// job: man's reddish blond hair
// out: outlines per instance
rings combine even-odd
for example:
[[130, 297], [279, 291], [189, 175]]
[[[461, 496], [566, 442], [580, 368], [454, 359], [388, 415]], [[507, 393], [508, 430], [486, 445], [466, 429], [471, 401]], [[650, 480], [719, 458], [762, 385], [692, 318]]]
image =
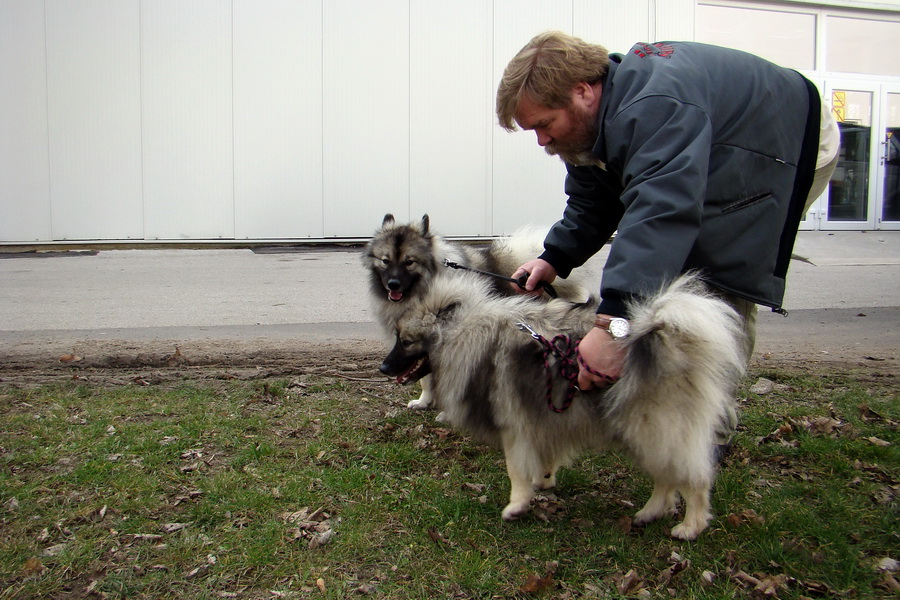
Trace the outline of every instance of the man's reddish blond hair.
[[571, 98], [571, 90], [577, 84], [583, 82], [593, 84], [602, 79], [608, 69], [608, 51], [603, 46], [587, 43], [582, 40], [559, 31], [547, 31], [536, 36], [523, 47], [507, 65], [497, 91], [496, 110], [500, 126], [509, 131], [517, 130], [516, 116], [521, 99], [526, 95], [533, 101], [548, 108], [563, 108], [569, 105]]

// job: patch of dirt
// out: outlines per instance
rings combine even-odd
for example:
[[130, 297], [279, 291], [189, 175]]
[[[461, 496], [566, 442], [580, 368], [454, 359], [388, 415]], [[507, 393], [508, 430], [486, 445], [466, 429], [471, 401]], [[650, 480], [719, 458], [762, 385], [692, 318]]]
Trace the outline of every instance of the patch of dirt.
[[70, 349], [50, 348], [12, 354], [0, 354], [0, 385], [32, 386], [72, 379], [86, 379], [95, 384], [119, 385], [133, 383], [143, 385], [182, 380], [253, 380], [311, 374], [342, 377], [361, 381], [380, 382], [389, 380], [377, 371], [386, 352], [384, 345], [376, 341], [362, 341], [328, 344], [292, 341], [288, 342], [230, 341], [208, 341], [135, 343], [115, 341], [93, 341], [79, 343]]
[[[79, 342], [73, 346], [62, 347], [49, 343], [11, 353], [0, 352], [0, 384], [27, 387], [73, 379], [89, 380], [93, 384], [125, 385], [129, 384], [148, 385], [187, 380], [253, 380], [290, 377], [306, 374], [340, 377], [365, 383], [388, 383], [389, 379], [379, 373], [378, 368], [388, 350], [382, 342], [373, 340], [358, 340], [323, 343], [304, 341], [255, 340], [251, 341], [227, 340], [188, 341], [184, 342], [157, 341], [143, 342], [104, 340]], [[795, 343], [781, 347], [770, 340], [754, 356], [750, 369], [812, 370], [826, 372], [853, 372], [855, 377], [869, 378], [883, 382], [900, 374], [897, 357], [876, 351], [871, 355], [837, 353], [828, 355], [804, 349]]]

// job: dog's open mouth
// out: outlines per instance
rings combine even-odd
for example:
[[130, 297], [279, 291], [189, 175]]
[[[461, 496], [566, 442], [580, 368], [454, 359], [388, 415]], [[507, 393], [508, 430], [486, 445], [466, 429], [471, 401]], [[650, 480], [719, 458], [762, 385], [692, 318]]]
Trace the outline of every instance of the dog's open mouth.
[[388, 296], [389, 300], [393, 302], [398, 302], [403, 300], [404, 296], [403, 291], [399, 290], [388, 290]]
[[400, 385], [405, 385], [417, 381], [431, 372], [430, 362], [427, 355], [418, 359], [404, 372], [397, 376], [396, 383]]

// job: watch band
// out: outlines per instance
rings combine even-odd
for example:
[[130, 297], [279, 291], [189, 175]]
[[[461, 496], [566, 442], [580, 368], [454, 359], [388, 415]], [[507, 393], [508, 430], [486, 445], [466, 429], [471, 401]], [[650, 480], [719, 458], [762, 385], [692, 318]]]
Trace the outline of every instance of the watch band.
[[594, 326], [606, 331], [616, 340], [620, 340], [626, 337], [630, 334], [630, 322], [625, 318], [598, 314], [595, 318]]

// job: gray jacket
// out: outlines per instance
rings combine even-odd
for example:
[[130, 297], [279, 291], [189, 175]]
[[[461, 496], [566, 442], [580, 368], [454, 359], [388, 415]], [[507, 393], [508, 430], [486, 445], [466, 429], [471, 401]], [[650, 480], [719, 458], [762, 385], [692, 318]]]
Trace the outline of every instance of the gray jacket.
[[569, 199], [562, 220], [555, 224], [545, 239], [544, 257], [563, 278], [597, 252], [617, 230], [603, 274], [599, 312], [626, 315], [625, 303], [630, 297], [648, 295], [682, 272], [700, 269], [711, 284], [760, 304], [781, 308], [787, 267], [815, 167], [820, 111], [818, 91], [801, 74], [739, 51], [695, 43], [665, 42], [652, 45], [637, 43], [627, 55], [610, 55], [610, 69], [602, 85], [598, 136], [592, 152], [606, 167], [568, 167], [565, 189]]

